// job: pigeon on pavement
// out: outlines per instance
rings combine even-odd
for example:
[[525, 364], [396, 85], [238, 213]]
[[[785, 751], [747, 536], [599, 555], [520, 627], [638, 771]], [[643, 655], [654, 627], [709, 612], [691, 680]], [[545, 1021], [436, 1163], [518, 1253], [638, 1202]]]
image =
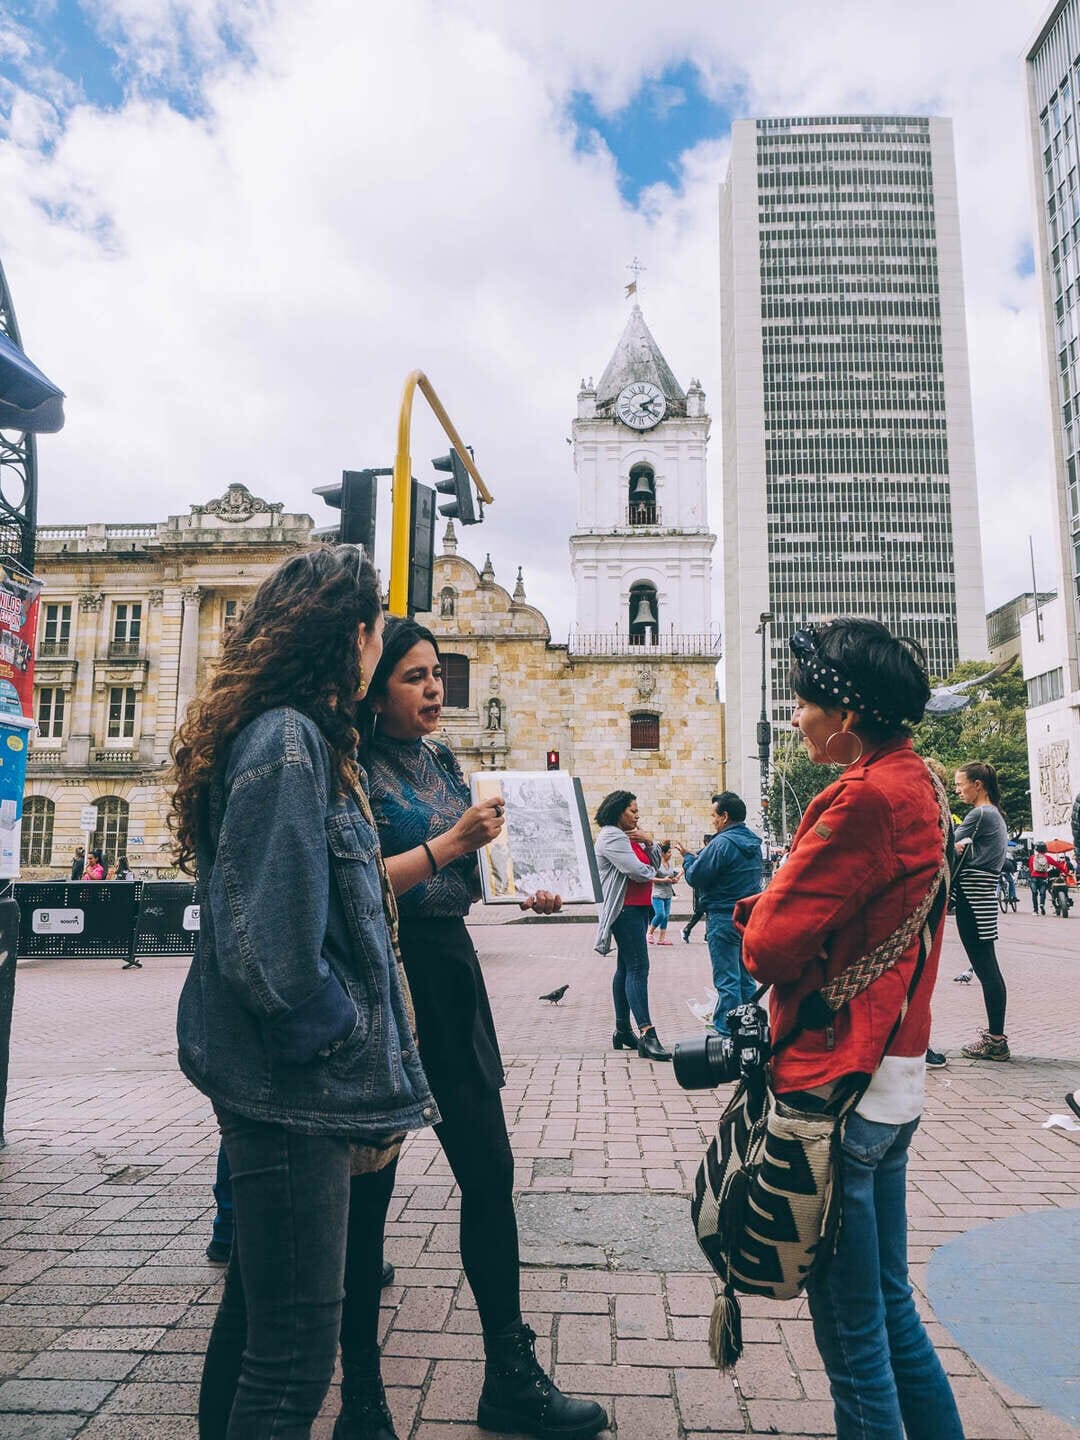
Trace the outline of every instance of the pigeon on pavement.
[[566, 983], [548, 994], [543, 995], [537, 998], [553, 1003], [551, 1004], [558, 1004], [563, 998], [570, 986]]

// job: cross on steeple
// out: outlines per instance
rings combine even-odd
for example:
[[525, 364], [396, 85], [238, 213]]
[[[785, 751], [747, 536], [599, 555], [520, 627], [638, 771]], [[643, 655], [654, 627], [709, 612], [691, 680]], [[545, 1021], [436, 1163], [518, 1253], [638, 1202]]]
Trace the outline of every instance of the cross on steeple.
[[638, 276], [648, 268], [640, 263], [639, 259], [635, 256], [631, 264], [626, 267], [633, 275], [633, 280], [625, 285], [626, 298], [629, 298], [637, 293], [638, 287]]

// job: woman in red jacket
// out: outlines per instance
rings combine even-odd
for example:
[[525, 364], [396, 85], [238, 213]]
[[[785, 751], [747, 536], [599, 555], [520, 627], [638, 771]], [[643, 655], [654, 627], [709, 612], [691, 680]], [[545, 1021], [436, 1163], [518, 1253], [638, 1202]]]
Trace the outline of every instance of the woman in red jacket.
[[[908, 724], [920, 720], [930, 692], [922, 649], [871, 620], [842, 619], [820, 628], [808, 627], [792, 636], [794, 724], [813, 763], [840, 765], [841, 776], [809, 804], [786, 863], [763, 894], [743, 902], [734, 915], [743, 928], [743, 960], [753, 977], [772, 986], [771, 1029], [774, 1042], [796, 1026], [799, 1002], [896, 933], [934, 886], [942, 863], [941, 807], [930, 772], [912, 748]], [[843, 1142], [843, 1222], [834, 1259], [807, 1287], [816, 1340], [829, 1376], [840, 1440], [962, 1440], [962, 1426], [948, 1381], [914, 1305], [907, 1269], [906, 1170], [908, 1148], [922, 1112], [932, 989], [937, 975], [944, 911], [921, 965], [918, 933], [895, 964], [840, 1010], [826, 1029], [807, 1029], [772, 1061], [775, 1090], [803, 1108], [820, 1108], [839, 1086], [869, 1083], [846, 1124]]]

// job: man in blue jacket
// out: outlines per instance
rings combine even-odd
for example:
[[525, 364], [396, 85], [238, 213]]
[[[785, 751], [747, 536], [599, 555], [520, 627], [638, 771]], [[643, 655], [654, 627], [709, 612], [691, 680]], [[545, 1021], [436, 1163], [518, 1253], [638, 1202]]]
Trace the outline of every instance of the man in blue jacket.
[[726, 791], [712, 796], [712, 823], [716, 833], [699, 854], [693, 854], [680, 845], [675, 845], [684, 858], [684, 877], [693, 886], [699, 906], [706, 911], [706, 939], [709, 948], [717, 1000], [712, 1024], [719, 1031], [727, 1030], [727, 1011], [751, 998], [757, 987], [742, 965], [741, 940], [731, 918], [736, 902], [762, 889], [762, 839], [745, 825], [746, 805], [738, 795]]

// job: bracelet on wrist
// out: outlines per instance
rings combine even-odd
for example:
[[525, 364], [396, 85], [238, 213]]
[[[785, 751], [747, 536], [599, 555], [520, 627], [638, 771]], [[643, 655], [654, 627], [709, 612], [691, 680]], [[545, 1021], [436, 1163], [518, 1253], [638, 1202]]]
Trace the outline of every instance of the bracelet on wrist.
[[421, 842], [431, 868], [432, 877], [439, 873], [439, 867], [434, 855], [428, 843], [427, 841]]

